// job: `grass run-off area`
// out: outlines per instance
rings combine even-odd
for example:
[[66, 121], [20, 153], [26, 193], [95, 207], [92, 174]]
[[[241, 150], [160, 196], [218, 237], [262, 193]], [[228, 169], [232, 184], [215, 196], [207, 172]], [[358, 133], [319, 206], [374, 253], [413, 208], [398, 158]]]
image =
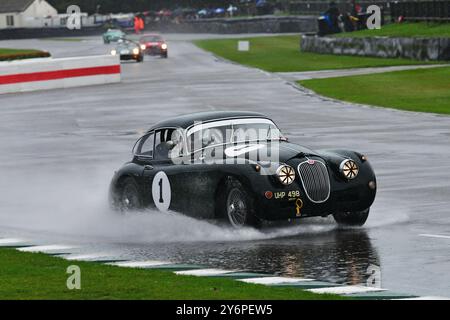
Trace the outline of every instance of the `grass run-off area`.
[[[37, 253], [25, 253], [5, 248], [0, 250], [0, 299], [256, 299], [260, 300], [267, 299], [285, 300], [290, 299], [345, 299], [338, 296], [315, 294], [291, 287], [270, 287], [261, 285], [249, 284], [227, 278], [201, 277], [178, 275], [166, 270], [123, 268], [90, 262], [67, 261], [59, 258]], [[66, 273], [69, 265], [76, 265], [80, 267], [81, 273], [81, 290], [69, 290], [66, 285], [67, 279], [70, 275]]]
[[427, 112], [445, 114], [450, 114], [450, 67], [438, 67], [436, 68], [390, 72], [377, 74], [320, 79], [306, 80], [298, 82], [302, 85], [322, 95], [337, 99], [358, 103], [419, 112]]
[[353, 32], [345, 33], [340, 33], [333, 36], [340, 37], [372, 37], [376, 36], [399, 37], [450, 37], [450, 23], [429, 23], [425, 22], [409, 23], [394, 23], [382, 26], [381, 29], [367, 30], [362, 30]]
[[14, 49], [4, 48], [0, 48], [0, 57], [4, 55], [20, 54], [27, 53], [34, 53], [39, 52], [38, 50], [28, 49]]
[[[259, 37], [236, 39], [199, 40], [195, 41], [196, 45], [219, 56], [232, 61], [249, 66], [259, 68], [271, 72], [293, 72], [351, 68], [374, 67], [401, 65], [424, 64], [424, 61], [419, 61], [404, 59], [394, 59], [367, 57], [361, 57], [337, 55], [330, 55], [302, 52], [299, 49], [299, 35], [291, 35], [287, 36], [279, 36]], [[250, 50], [246, 52], [237, 51], [238, 40], [246, 40], [250, 41]]]
[[16, 49], [4, 48], [0, 48], [0, 61], [25, 59], [32, 58], [48, 57], [51, 55], [47, 52], [41, 51], [40, 50], [28, 49]]

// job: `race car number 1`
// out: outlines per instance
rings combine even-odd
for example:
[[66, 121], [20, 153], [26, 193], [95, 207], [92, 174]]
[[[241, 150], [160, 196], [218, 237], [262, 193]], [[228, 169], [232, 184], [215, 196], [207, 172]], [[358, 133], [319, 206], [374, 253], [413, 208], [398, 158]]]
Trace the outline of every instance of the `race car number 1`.
[[167, 176], [164, 171], [158, 171], [155, 176], [152, 183], [152, 195], [154, 203], [158, 210], [163, 211], [167, 211], [169, 208], [171, 200], [171, 188], [169, 180]]

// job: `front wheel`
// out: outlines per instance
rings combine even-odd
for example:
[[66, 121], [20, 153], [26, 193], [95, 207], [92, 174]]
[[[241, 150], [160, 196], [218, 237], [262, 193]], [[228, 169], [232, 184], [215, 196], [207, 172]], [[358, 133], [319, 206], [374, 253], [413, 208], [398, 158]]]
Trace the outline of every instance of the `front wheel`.
[[339, 225], [344, 226], [363, 226], [366, 221], [368, 217], [370, 209], [369, 208], [367, 209], [362, 211], [352, 212], [343, 212], [335, 213], [333, 216], [335, 220]]
[[260, 223], [259, 219], [255, 215], [254, 200], [250, 193], [246, 189], [237, 179], [231, 178], [226, 181], [224, 189], [221, 193], [221, 201], [219, 201], [221, 215], [232, 227], [239, 228], [246, 226], [258, 227]]

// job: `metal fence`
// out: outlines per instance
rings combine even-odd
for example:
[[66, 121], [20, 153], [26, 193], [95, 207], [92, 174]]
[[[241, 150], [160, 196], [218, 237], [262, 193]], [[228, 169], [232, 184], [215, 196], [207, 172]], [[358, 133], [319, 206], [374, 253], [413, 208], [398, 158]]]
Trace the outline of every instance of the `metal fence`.
[[[394, 20], [401, 16], [406, 20], [415, 21], [450, 21], [450, 0], [436, 0], [414, 1], [356, 1], [362, 8], [364, 12], [369, 5], [378, 5], [382, 10], [383, 16], [389, 16]], [[293, 14], [314, 15], [318, 15], [323, 13], [329, 8], [329, 4], [332, 0], [326, 1], [320, 0], [316, 1], [312, 0], [297, 0], [295, 1], [290, 1], [287, 6], [286, 10]], [[352, 8], [352, 3], [348, 0], [335, 0], [336, 5], [341, 12], [351, 12]]]
[[450, 1], [416, 1], [394, 2], [393, 1], [390, 5], [391, 18], [396, 19], [399, 17], [404, 17], [405, 20], [414, 21], [450, 21]]

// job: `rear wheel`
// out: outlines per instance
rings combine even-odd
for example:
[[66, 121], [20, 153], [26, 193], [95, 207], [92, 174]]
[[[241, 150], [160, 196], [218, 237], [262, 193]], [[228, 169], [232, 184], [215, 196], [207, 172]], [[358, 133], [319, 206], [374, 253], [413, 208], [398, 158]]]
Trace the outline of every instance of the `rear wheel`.
[[335, 213], [333, 216], [335, 220], [339, 225], [344, 226], [363, 226], [366, 221], [368, 217], [370, 209], [369, 208], [367, 209], [362, 211], [352, 212], [343, 212]]
[[121, 212], [125, 212], [133, 210], [137, 210], [142, 208], [142, 203], [141, 199], [139, 195], [139, 189], [137, 184], [134, 179], [130, 178], [126, 178], [121, 184], [117, 197], [117, 205]]
[[254, 200], [250, 193], [246, 189], [237, 179], [231, 178], [226, 181], [224, 188], [220, 192], [219, 211], [222, 218], [233, 227], [238, 228], [246, 226], [258, 227], [260, 223], [259, 219], [255, 215]]

